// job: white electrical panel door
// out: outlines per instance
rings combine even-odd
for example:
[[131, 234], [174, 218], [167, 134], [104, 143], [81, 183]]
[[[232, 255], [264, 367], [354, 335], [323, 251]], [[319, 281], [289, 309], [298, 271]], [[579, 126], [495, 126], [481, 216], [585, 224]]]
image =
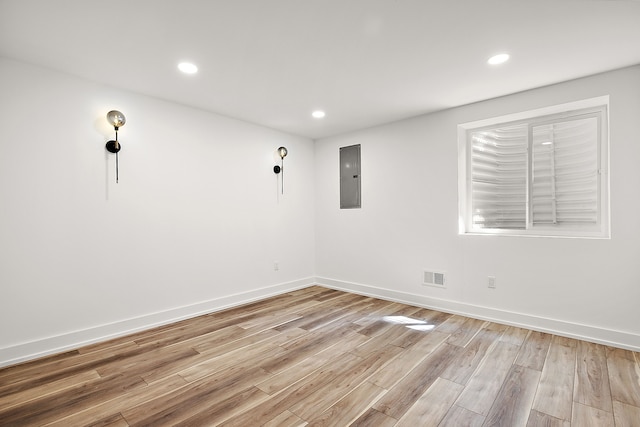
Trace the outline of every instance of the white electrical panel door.
[[360, 145], [354, 145], [340, 148], [340, 209], [346, 209], [361, 208], [361, 149]]

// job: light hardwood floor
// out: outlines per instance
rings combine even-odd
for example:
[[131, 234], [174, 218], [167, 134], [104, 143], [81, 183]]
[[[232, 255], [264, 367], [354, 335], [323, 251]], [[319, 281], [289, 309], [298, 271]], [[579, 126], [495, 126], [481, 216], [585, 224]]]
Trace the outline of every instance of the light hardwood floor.
[[200, 317], [0, 370], [0, 425], [112, 426], [213, 425], [250, 427], [327, 426], [509, 426], [640, 426], [640, 354], [633, 352], [314, 286], [248, 305]]

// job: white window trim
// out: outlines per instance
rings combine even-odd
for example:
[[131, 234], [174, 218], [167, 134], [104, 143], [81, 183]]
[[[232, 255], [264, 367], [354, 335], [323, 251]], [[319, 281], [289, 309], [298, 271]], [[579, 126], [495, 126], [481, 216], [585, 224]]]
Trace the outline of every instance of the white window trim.
[[[538, 237], [585, 238], [610, 239], [610, 196], [609, 153], [610, 149], [609, 124], [609, 95], [563, 104], [465, 123], [458, 125], [458, 187], [459, 221], [459, 235], [492, 235]], [[535, 118], [552, 115], [561, 116], [565, 114], [571, 117], [576, 110], [590, 109], [604, 106], [604, 117], [600, 140], [600, 172], [601, 176], [600, 195], [601, 204], [599, 208], [600, 218], [598, 231], [585, 231], [578, 228], [574, 230], [568, 229], [560, 230], [553, 227], [538, 227], [522, 230], [490, 229], [472, 228], [471, 198], [472, 194], [470, 190], [471, 178], [471, 165], [468, 138], [469, 131], [484, 127], [495, 126], [503, 124], [526, 121]]]

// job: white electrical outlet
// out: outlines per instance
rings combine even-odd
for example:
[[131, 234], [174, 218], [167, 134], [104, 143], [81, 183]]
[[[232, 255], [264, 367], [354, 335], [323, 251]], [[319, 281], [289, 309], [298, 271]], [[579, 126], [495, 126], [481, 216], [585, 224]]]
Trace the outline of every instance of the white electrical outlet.
[[279, 262], [275, 261], [273, 266], [274, 270], [275, 271], [279, 271]]
[[495, 276], [488, 276], [487, 284], [488, 288], [496, 289], [496, 280]]

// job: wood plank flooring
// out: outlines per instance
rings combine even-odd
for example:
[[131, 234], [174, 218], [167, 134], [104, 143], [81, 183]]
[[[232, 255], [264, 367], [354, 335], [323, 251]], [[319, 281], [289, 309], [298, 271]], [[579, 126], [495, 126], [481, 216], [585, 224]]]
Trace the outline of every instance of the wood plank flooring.
[[427, 426], [579, 426], [640, 426], [640, 354], [619, 349], [314, 286], [269, 299], [188, 320], [0, 370], [0, 426], [208, 426], [275, 427], [324, 426], [418, 427]]

